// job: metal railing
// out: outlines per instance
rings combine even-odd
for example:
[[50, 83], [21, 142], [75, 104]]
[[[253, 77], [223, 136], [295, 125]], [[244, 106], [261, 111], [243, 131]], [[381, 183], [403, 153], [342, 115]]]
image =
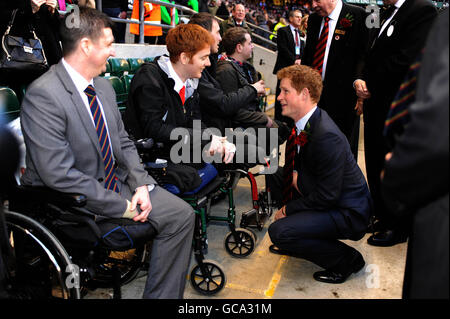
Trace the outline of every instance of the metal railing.
[[[174, 14], [174, 10], [170, 10], [171, 21], [171, 25], [163, 24], [162, 23], [145, 21], [144, 16], [145, 11], [144, 7], [144, 3], [149, 3], [153, 4], [167, 7], [173, 9], [177, 9], [181, 11], [180, 17], [183, 13], [187, 13], [191, 15], [196, 14], [197, 12], [188, 7], [177, 4], [168, 3], [157, 0], [139, 0], [139, 20], [133, 19], [124, 19], [111, 17], [112, 21], [120, 23], [135, 24], [139, 24], [139, 43], [142, 44], [144, 43], [144, 25], [160, 27], [164, 29], [170, 29], [175, 27], [173, 16]], [[269, 49], [276, 51], [276, 43], [261, 36], [257, 34], [253, 33], [252, 37], [256, 38], [266, 44], [270, 45]], [[246, 22], [250, 27], [253, 31], [257, 29], [269, 34], [272, 34], [272, 32], [266, 30], [256, 25]], [[102, 0], [96, 0], [96, 8], [100, 11], [102, 11]], [[220, 21], [224, 20], [216, 16], [215, 18]], [[60, 11], [61, 14], [65, 14], [65, 11]], [[274, 39], [276, 39], [276, 35], [274, 35]]]

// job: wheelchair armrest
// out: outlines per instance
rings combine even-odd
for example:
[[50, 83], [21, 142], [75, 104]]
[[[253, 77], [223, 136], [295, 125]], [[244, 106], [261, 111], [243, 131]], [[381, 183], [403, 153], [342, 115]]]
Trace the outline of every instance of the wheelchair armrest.
[[135, 140], [135, 145], [136, 149], [140, 152], [144, 152], [153, 148], [155, 144], [153, 139], [152, 138], [149, 138], [145, 139], [140, 139], [136, 141]]
[[85, 196], [80, 194], [70, 193], [63, 193], [44, 186], [19, 186], [18, 191], [25, 196], [27, 196], [23, 198], [31, 198], [36, 200], [40, 202], [44, 202], [51, 203], [58, 206], [69, 207], [82, 207], [86, 205], [87, 200]]
[[71, 209], [70, 213], [61, 213], [58, 217], [60, 220], [68, 222], [72, 222], [88, 226], [97, 239], [98, 240], [102, 239], [101, 238], [101, 232], [98, 226], [95, 221], [95, 219], [88, 215], [84, 215], [84, 213], [80, 212], [78, 212], [82, 214], [78, 214], [72, 210]]

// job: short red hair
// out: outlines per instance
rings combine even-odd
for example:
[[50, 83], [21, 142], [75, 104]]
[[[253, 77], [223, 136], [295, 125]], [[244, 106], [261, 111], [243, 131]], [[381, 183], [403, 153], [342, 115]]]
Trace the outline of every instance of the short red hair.
[[181, 24], [169, 31], [166, 38], [166, 46], [169, 53], [171, 62], [176, 64], [182, 52], [186, 53], [189, 58], [191, 58], [199, 51], [211, 46], [215, 43], [211, 34], [199, 25], [191, 24]]

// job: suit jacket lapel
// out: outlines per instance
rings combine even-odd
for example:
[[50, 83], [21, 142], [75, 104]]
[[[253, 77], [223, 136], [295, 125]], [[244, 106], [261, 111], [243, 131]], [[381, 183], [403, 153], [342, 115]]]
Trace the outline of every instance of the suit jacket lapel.
[[288, 25], [286, 30], [289, 43], [290, 48], [295, 52], [295, 40], [292, 33], [290, 26], [289, 27]]
[[88, 110], [84, 107], [84, 103], [73, 82], [66, 70], [62, 62], [60, 62], [56, 65], [57, 73], [61, 80], [63, 85], [66, 89], [70, 96], [71, 106], [79, 116], [82, 124], [86, 131], [89, 137], [96, 148], [98, 152], [100, 157], [102, 158], [97, 133], [93, 124], [91, 117], [88, 112]]
[[[327, 79], [327, 75], [330, 69], [330, 67], [328, 67], [334, 65], [334, 61], [339, 54], [338, 52], [343, 40], [343, 36], [339, 36], [342, 38], [336, 41], [335, 34], [329, 34], [332, 38], [327, 61], [327, 67], [325, 77], [325, 79]], [[336, 27], [335, 30], [338, 29], [339, 25], [339, 21], [341, 21], [342, 17], [343, 19], [348, 12], [348, 11], [347, 5], [344, 3], [338, 19], [336, 23]], [[345, 32], [350, 32], [350, 27], [347, 31]]]

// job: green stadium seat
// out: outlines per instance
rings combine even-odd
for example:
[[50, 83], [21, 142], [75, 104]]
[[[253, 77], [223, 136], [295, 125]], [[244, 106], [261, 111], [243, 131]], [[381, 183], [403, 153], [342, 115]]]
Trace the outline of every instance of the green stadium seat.
[[149, 63], [154, 61], [154, 57], [146, 57], [148, 58], [144, 58], [144, 61], [148, 63]]
[[16, 94], [12, 89], [5, 87], [0, 87], [0, 111], [2, 119], [8, 122], [15, 120], [20, 114], [20, 104]]
[[138, 70], [141, 65], [145, 63], [144, 59], [140, 58], [129, 58], [128, 61], [130, 68], [130, 74], [135, 74], [137, 70]]
[[132, 74], [127, 74], [129, 75], [124, 75], [121, 79], [125, 88], [125, 90], [127, 93], [128, 95], [130, 88], [130, 84], [132, 79], [134, 75]]
[[111, 58], [108, 60], [111, 68], [111, 72], [110, 72], [112, 76], [117, 76], [119, 77], [130, 72], [130, 66], [126, 58]]
[[124, 111], [126, 107], [126, 103], [128, 98], [128, 94], [123, 83], [118, 76], [106, 76], [105, 79], [107, 79], [111, 84], [116, 94], [116, 100], [120, 111]]

